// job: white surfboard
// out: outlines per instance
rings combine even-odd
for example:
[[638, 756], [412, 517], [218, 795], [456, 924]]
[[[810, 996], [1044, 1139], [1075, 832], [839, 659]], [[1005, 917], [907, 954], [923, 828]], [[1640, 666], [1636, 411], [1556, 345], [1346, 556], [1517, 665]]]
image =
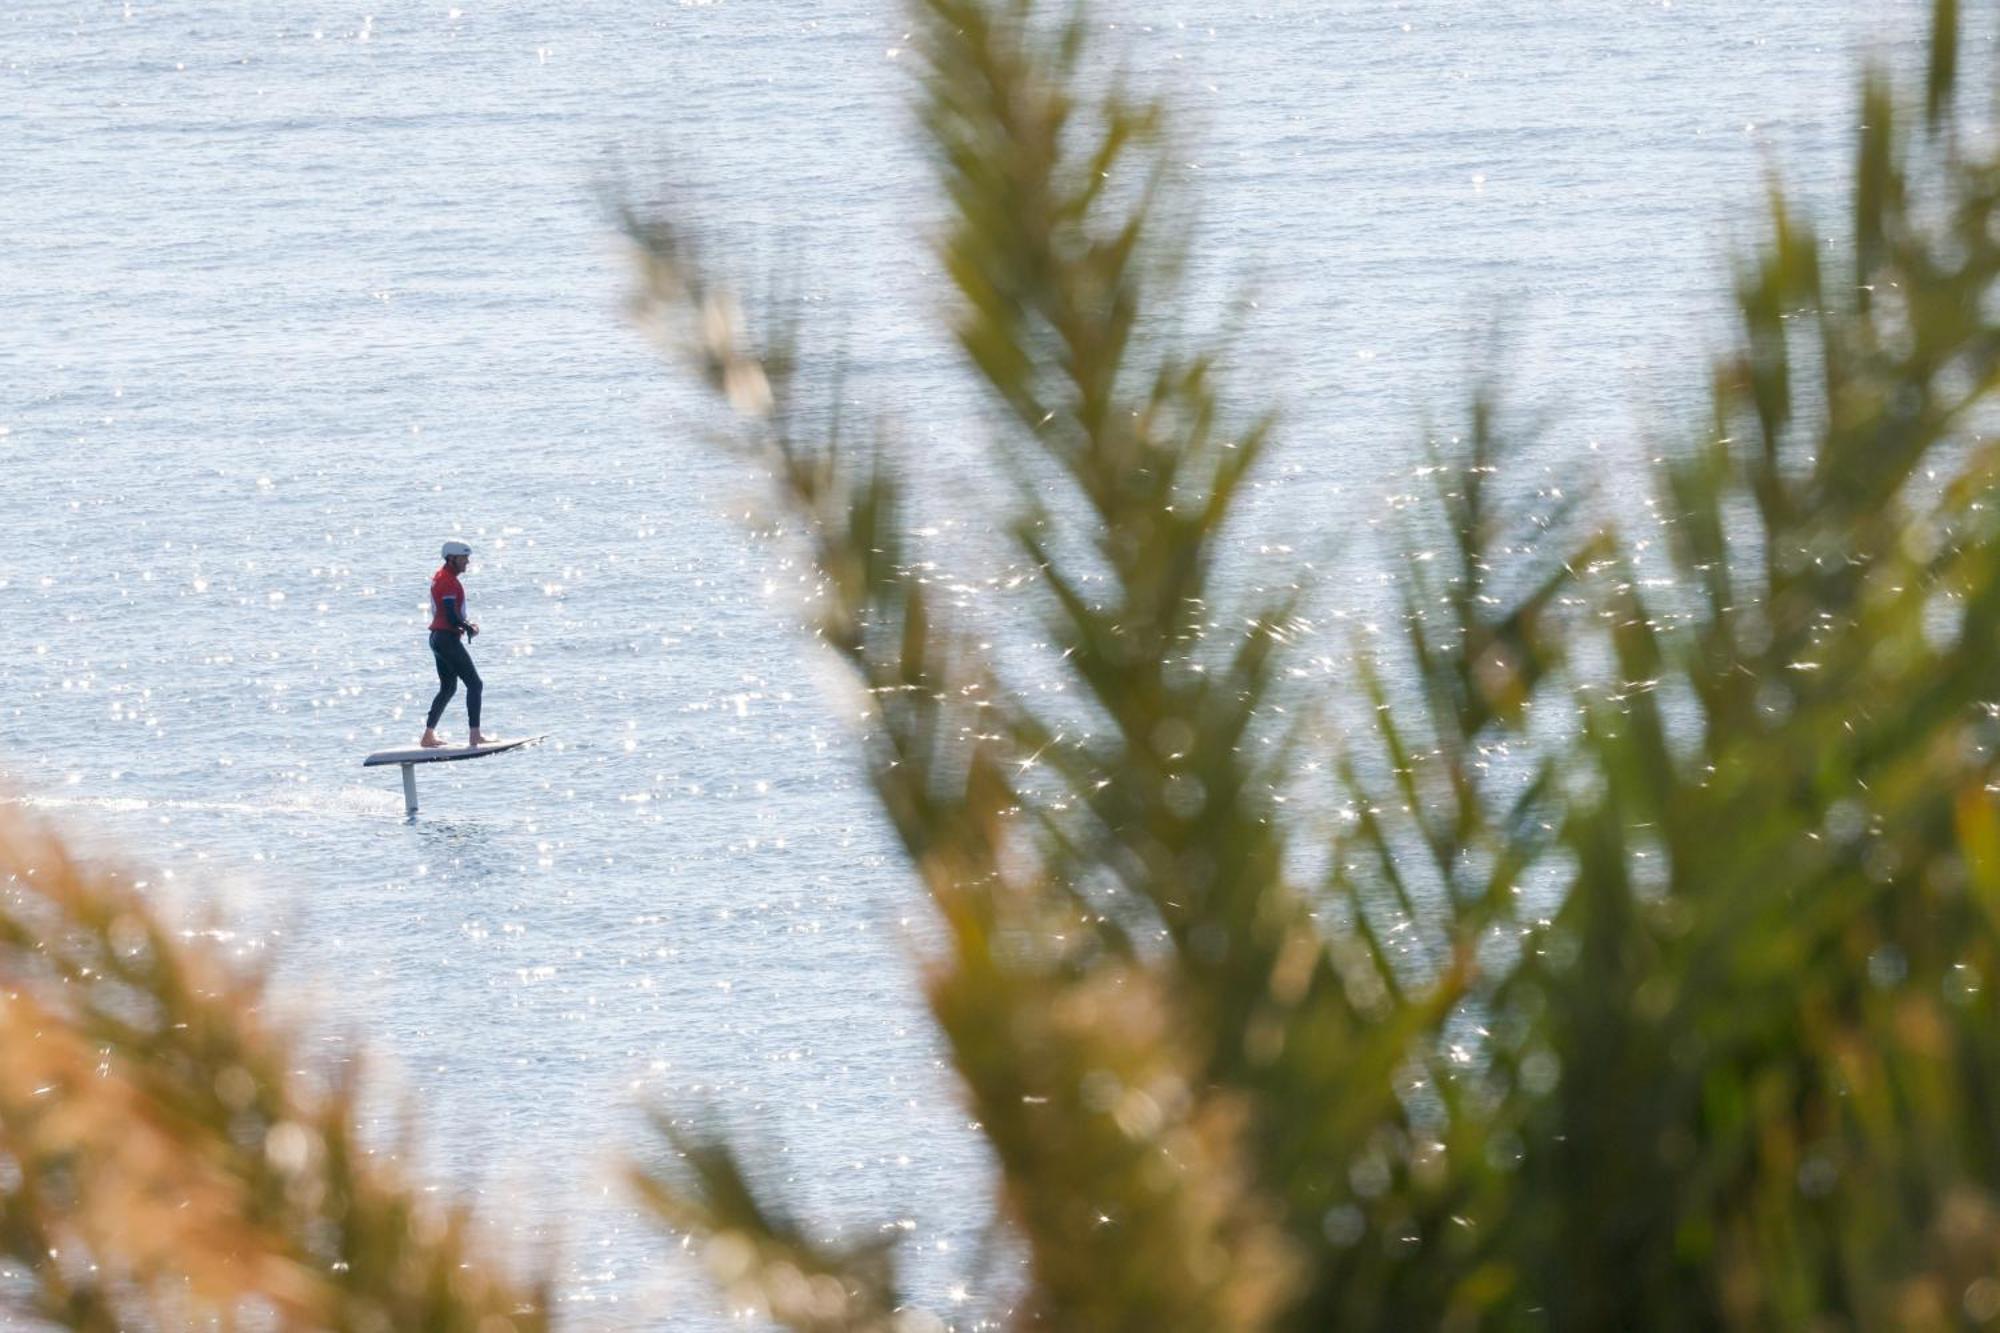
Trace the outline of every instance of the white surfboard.
[[407, 815], [414, 816], [418, 809], [414, 768], [419, 764], [459, 761], [486, 757], [536, 743], [545, 738], [542, 734], [529, 737], [475, 746], [426, 748], [420, 747], [371, 753], [362, 762], [364, 767], [400, 765]]
[[447, 762], [485, 757], [535, 743], [545, 738], [542, 734], [530, 737], [503, 741], [477, 746], [450, 746], [435, 748], [415, 748], [381, 751], [370, 754], [362, 761], [364, 767], [398, 764]]

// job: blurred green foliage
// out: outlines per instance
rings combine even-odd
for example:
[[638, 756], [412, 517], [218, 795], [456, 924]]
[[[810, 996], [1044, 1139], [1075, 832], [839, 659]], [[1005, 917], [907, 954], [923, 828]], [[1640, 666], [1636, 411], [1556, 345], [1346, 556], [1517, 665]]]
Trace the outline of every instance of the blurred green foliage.
[[[1206, 349], [1173, 331], [1184, 208], [1164, 153], [1167, 112], [1111, 75], [1080, 11], [1049, 15], [1028, 0], [916, 0], [924, 127], [950, 214], [937, 243], [966, 360], [991, 391], [996, 451], [1019, 487], [998, 515], [1027, 565], [1059, 695], [1023, 687], [930, 576], [891, 443], [818, 409], [782, 311], [753, 320], [705, 270], [684, 217], [623, 206], [640, 271], [634, 315], [737, 413], [732, 435], [820, 574], [808, 613], [864, 702], [863, 753], [878, 801], [943, 925], [921, 980], [969, 1112], [992, 1148], [994, 1223], [1014, 1267], [954, 1321], [1068, 1329], [1936, 1329], [2000, 1325], [2000, 818], [1996, 802], [2000, 533], [1990, 395], [2000, 371], [2000, 162], [1991, 135], [1959, 114], [1957, 6], [1937, 0], [1921, 107], [1865, 78], [1849, 226], [1827, 241], [1773, 187], [1761, 246], [1737, 267], [1737, 340], [1713, 367], [1712, 417], [1664, 464], [1646, 532], [1525, 488], [1494, 392], [1475, 392], [1467, 427], [1428, 460], [1435, 500], [1410, 531], [1398, 641], [1357, 643], [1349, 728], [1331, 766], [1344, 816], [1330, 847], [1299, 796], [1315, 709], [1282, 675], [1309, 591], [1260, 599], [1215, 576], [1235, 506], [1272, 437], [1271, 420], [1225, 403], [1226, 335]], [[0, 951], [0, 1247], [28, 1282], [6, 1293], [66, 1328], [178, 1327], [197, 1317], [254, 1326], [524, 1330], [545, 1326], [540, 1283], [513, 1284], [474, 1252], [463, 1214], [436, 1212], [354, 1142], [351, 1082], [303, 1079], [260, 1018], [257, 987], [157, 923], [140, 897], [28, 830], [10, 829]], [[662, 1150], [632, 1180], [668, 1227], [693, 1238], [733, 1303], [806, 1331], [942, 1328], [903, 1294], [893, 1244], [834, 1240], [776, 1200], [713, 1126], [659, 1116]]]
[[[994, 399], [1003, 464], [1021, 479], [1010, 534], [1041, 580], [1042, 627], [1071, 689], [1060, 717], [968, 645], [989, 631], [938, 607], [897, 515], [907, 502], [879, 446], [857, 450], [799, 406], [786, 339], [762, 346], [658, 213], [625, 218], [643, 259], [642, 316], [735, 399], [753, 457], [775, 461], [776, 499], [820, 560], [819, 628], [873, 702], [866, 745], [877, 793], [951, 932], [925, 966], [932, 1008], [996, 1163], [997, 1215], [1025, 1259], [1012, 1322], [1066, 1328], [1956, 1328], [2000, 1319], [2000, 1014], [1992, 999], [2000, 840], [1993, 795], [2000, 548], [1983, 423], [1997, 365], [2000, 159], [1956, 114], [1958, 13], [1939, 0], [1922, 113], [1907, 116], [1879, 74], [1865, 79], [1849, 241], [1824, 242], [1773, 188], [1764, 244], [1738, 271], [1739, 344], [1714, 367], [1713, 421], [1661, 470], [1656, 532], [1523, 492], [1493, 393], [1476, 394], [1468, 427], [1430, 460], [1436, 500], [1406, 552], [1401, 643], [1357, 646], [1360, 717], [1335, 763], [1348, 817], [1318, 883], [1298, 878], [1312, 826], [1286, 799], [1308, 740], [1277, 672], [1300, 606], [1252, 600], [1212, 579], [1233, 505], [1271, 433], [1223, 404], [1220, 354], [1171, 338], [1179, 209], [1162, 148], [1165, 111], [1104, 74], [1083, 16], [1012, 0], [926, 0], [916, 6], [927, 138], [951, 212], [938, 251], [958, 294], [955, 334]], [[893, 1290], [873, 1267], [848, 1308], [878, 1322]], [[711, 1206], [710, 1235], [757, 1237], [757, 1213]], [[715, 1178], [667, 1174], [665, 1193], [715, 1201]], [[713, 1167], [721, 1144], [681, 1143]]]

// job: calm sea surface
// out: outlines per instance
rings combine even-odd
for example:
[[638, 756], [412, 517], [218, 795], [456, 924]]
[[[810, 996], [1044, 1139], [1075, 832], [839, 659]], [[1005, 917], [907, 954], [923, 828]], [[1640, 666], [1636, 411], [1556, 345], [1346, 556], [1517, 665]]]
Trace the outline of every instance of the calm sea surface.
[[[330, 1054], [365, 1046], [381, 1081], [381, 1136], [414, 1107], [429, 1179], [478, 1199], [508, 1246], [554, 1260], [569, 1328], [714, 1328], [731, 1322], [676, 1250], [629, 1207], [614, 1165], [648, 1145], [642, 1106], [711, 1110], [737, 1129], [804, 1209], [858, 1233], [903, 1222], [913, 1294], [941, 1311], [976, 1308], [1000, 1283], [978, 1260], [987, 1168], [924, 1021], [911, 963], [927, 912], [856, 781], [852, 747], [799, 640], [780, 551], [744, 535], [751, 480], [694, 439], [700, 406], [620, 320], [623, 271], [593, 193], [609, 174], [673, 179], [738, 273], [793, 279], [847, 349], [856, 405], [892, 419], [929, 485], [979, 475], [986, 436], [936, 320], [943, 299], [922, 243], [936, 210], [910, 130], [902, 12], [860, 0], [579, 0], [575, 4], [10, 2], [0, 26], [0, 765], [11, 797], [137, 865], [160, 893], [220, 911], [226, 946], [277, 966], [279, 996]], [[1334, 600], [1367, 610], [1388, 573], [1375, 558], [1330, 559], [1408, 483], [1426, 410], [1449, 419], [1495, 313], [1511, 333], [1515, 397], [1559, 412], [1534, 466], [1569, 473], [1591, 452], [1636, 459], [1685, 418], [1720, 325], [1721, 255], [1745, 237], [1767, 167], [1837, 226], [1855, 67], [1870, 50], [1910, 64], [1927, 1], [1610, 0], [1224, 5], [1175, 1], [1101, 9], [1133, 70], [1177, 94], [1204, 219], [1194, 257], [1198, 292], [1249, 286], [1258, 301], [1239, 360], [1244, 405], [1282, 404], [1286, 423], [1239, 564], [1278, 579], [1311, 557]], [[553, 737], [525, 754], [423, 772], [421, 817], [405, 823], [395, 770], [360, 770], [363, 753], [413, 740], [432, 687], [422, 600], [443, 537], [467, 539], [489, 729]]]

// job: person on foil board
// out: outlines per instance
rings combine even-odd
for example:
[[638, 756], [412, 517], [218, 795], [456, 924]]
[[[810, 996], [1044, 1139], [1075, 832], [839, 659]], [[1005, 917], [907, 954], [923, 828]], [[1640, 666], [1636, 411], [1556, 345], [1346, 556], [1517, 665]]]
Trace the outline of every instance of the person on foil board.
[[429, 645], [435, 660], [440, 687], [430, 705], [420, 745], [424, 748], [444, 748], [449, 742], [436, 735], [436, 728], [460, 681], [464, 681], [469, 732], [468, 748], [495, 743], [495, 739], [481, 732], [482, 682], [465, 645], [480, 632], [478, 625], [467, 618], [465, 593], [460, 578], [470, 564], [471, 548], [461, 541], [451, 540], [442, 543], [443, 566], [432, 577], [430, 593], [433, 616], [429, 626]]

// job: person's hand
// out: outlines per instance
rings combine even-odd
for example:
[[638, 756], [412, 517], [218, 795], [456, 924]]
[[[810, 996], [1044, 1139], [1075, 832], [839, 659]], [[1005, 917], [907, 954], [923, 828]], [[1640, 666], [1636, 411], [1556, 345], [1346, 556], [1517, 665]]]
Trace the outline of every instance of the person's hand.
[[468, 623], [467, 628], [468, 639], [476, 638], [479, 632], [479, 626], [475, 623]]

